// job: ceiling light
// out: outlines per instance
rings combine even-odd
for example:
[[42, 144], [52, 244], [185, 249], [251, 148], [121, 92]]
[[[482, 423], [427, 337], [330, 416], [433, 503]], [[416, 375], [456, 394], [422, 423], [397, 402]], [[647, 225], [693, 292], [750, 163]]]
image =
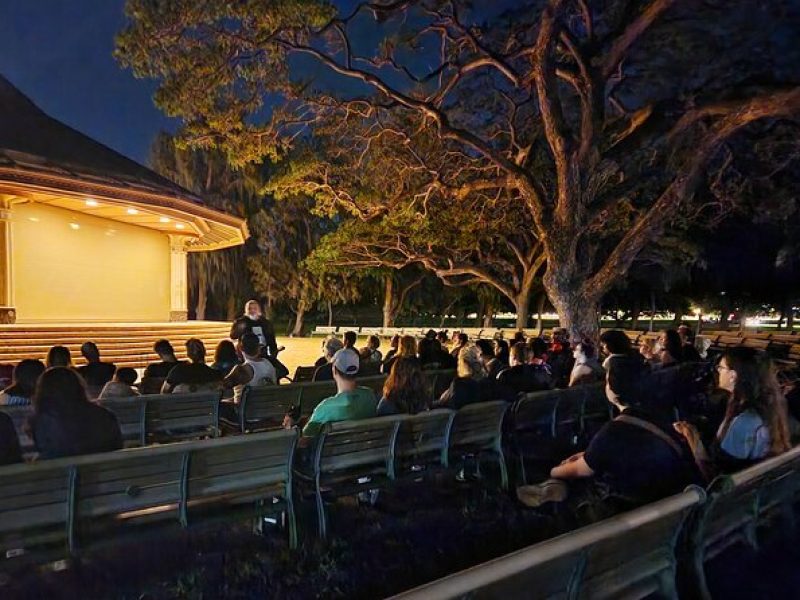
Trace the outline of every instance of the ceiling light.
[[78, 223], [71, 222], [69, 225], [71, 229], [76, 230], [80, 229], [80, 225]]
[[86, 206], [92, 207], [96, 207], [100, 205], [99, 204], [96, 200], [90, 199], [89, 199], [85, 201]]
[[178, 229], [184, 229], [184, 224], [180, 223], [176, 223], [175, 227]]
[[158, 220], [162, 223], [169, 223], [170, 221], [170, 219], [166, 217], [163, 216]]
[[29, 217], [29, 220], [33, 222], [40, 222], [40, 219], [37, 217]]
[[132, 215], [136, 215], [140, 212], [137, 209], [133, 208], [128, 208], [127, 210], [127, 214]]

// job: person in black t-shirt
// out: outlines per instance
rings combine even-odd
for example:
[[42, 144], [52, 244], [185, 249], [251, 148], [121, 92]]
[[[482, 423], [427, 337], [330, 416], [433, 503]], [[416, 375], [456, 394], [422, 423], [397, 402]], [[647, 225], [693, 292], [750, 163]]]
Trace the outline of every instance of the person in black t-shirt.
[[162, 379], [166, 378], [172, 369], [179, 364], [182, 364], [186, 361], [178, 361], [173, 347], [169, 341], [165, 339], [161, 339], [154, 344], [153, 351], [160, 357], [160, 362], [149, 363], [144, 372], [143, 379]]
[[85, 381], [91, 396], [96, 397], [105, 384], [112, 380], [116, 369], [114, 363], [101, 362], [99, 349], [94, 342], [88, 341], [81, 346], [81, 353], [87, 362], [87, 364], [78, 368], [78, 371]]
[[524, 393], [552, 389], [552, 378], [548, 369], [543, 365], [528, 364], [528, 357], [527, 346], [523, 341], [512, 345], [510, 352], [510, 366], [499, 373], [497, 379], [500, 386], [505, 388], [514, 394]]
[[73, 369], [65, 367], [53, 367], [44, 372], [39, 379], [33, 399], [34, 413], [31, 419], [31, 433], [40, 458], [53, 458], [111, 451], [122, 448], [122, 437], [118, 422], [114, 414], [101, 406], [89, 401], [83, 379]]
[[590, 443], [586, 451], [570, 457], [551, 470], [551, 477], [564, 480], [585, 479], [592, 478], [594, 499], [602, 503], [608, 501], [618, 508], [628, 508], [654, 501], [679, 492], [689, 485], [702, 483], [702, 477], [687, 443], [674, 429], [671, 423], [662, 420], [642, 403], [644, 372], [640, 360], [620, 358], [612, 364], [607, 376], [606, 393], [609, 401], [621, 411], [620, 416], [603, 426]]
[[258, 300], [249, 300], [245, 305], [245, 313], [234, 321], [230, 334], [230, 338], [234, 340], [238, 340], [246, 333], [254, 333], [259, 339], [259, 341], [265, 352], [265, 356], [273, 357], [277, 357], [278, 353], [278, 348], [273, 325], [263, 314]]
[[205, 363], [206, 349], [204, 344], [200, 339], [192, 338], [186, 342], [187, 354], [191, 362], [187, 364], [179, 364], [171, 370], [162, 388], [162, 393], [182, 393], [217, 389], [221, 389], [223, 377], [221, 372], [210, 367]]

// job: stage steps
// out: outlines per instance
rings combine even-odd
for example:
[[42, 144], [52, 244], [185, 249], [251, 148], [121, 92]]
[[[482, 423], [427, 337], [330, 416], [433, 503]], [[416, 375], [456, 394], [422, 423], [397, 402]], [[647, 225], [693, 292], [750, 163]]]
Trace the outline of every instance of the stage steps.
[[76, 366], [84, 364], [80, 351], [80, 345], [86, 341], [93, 341], [98, 345], [103, 359], [114, 362], [118, 366], [140, 368], [158, 359], [151, 347], [158, 340], [164, 338], [171, 341], [179, 358], [186, 359], [185, 342], [191, 338], [199, 338], [205, 343], [210, 363], [217, 343], [223, 339], [228, 339], [231, 323], [206, 321], [189, 321], [172, 323], [81, 323], [57, 325], [37, 324], [0, 325], [0, 364], [15, 364], [24, 358], [36, 358], [44, 360], [50, 347], [63, 344], [69, 348]]

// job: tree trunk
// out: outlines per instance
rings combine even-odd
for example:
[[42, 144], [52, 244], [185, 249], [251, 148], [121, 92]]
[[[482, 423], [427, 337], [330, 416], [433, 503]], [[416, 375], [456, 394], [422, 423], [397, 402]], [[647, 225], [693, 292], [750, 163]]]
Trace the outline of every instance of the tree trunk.
[[292, 329], [291, 336], [294, 337], [302, 337], [303, 333], [304, 322], [304, 318], [306, 310], [300, 306], [297, 311], [293, 331]]
[[492, 326], [494, 310], [494, 305], [492, 301], [487, 301], [483, 306], [483, 312], [480, 327], [488, 329], [493, 327]]
[[527, 327], [529, 318], [530, 294], [530, 290], [524, 290], [515, 298], [514, 303], [516, 311], [516, 329], [521, 330]]
[[333, 307], [332, 303], [329, 299], [327, 302], [328, 321], [327, 322], [328, 327], [331, 327], [333, 324]]
[[745, 332], [746, 330], [746, 325], [747, 317], [746, 313], [743, 309], [738, 315], [739, 321], [739, 331], [741, 332]]
[[543, 333], [544, 329], [543, 313], [547, 300], [547, 294], [543, 291], [538, 298], [537, 311], [537, 323], [536, 327], [540, 337]]
[[786, 324], [787, 331], [792, 332], [794, 328], [794, 309], [793, 304], [795, 303], [791, 300], [787, 301]]
[[565, 267], [557, 269], [548, 268], [543, 278], [544, 286], [549, 298], [559, 317], [559, 325], [567, 330], [567, 334], [572, 341], [591, 340], [596, 346], [599, 342], [600, 326], [600, 298], [596, 296], [587, 296], [583, 286], [582, 278], [574, 272], [575, 260], [573, 256], [563, 260], [556, 256], [555, 262]]
[[638, 295], [634, 298], [634, 302], [631, 316], [632, 320], [632, 329], [637, 330], [638, 328], [641, 309], [640, 311], [640, 301]]
[[383, 329], [393, 327], [396, 314], [396, 306], [397, 302], [395, 296], [395, 288], [393, 275], [389, 274], [384, 277], [384, 292], [383, 315]]

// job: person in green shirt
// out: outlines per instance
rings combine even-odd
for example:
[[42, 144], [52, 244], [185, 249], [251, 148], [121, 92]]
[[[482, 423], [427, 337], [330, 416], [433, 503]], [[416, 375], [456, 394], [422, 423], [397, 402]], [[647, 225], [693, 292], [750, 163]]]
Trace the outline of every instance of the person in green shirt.
[[[368, 388], [358, 386], [355, 378], [359, 370], [360, 360], [357, 352], [347, 347], [335, 353], [332, 360], [334, 378], [337, 388], [337, 394], [325, 399], [317, 405], [302, 431], [301, 446], [305, 445], [304, 442], [319, 435], [325, 423], [349, 420], [355, 420], [375, 417], [378, 401], [373, 391]], [[288, 414], [284, 420], [284, 427], [289, 428], [293, 427], [298, 423]]]

